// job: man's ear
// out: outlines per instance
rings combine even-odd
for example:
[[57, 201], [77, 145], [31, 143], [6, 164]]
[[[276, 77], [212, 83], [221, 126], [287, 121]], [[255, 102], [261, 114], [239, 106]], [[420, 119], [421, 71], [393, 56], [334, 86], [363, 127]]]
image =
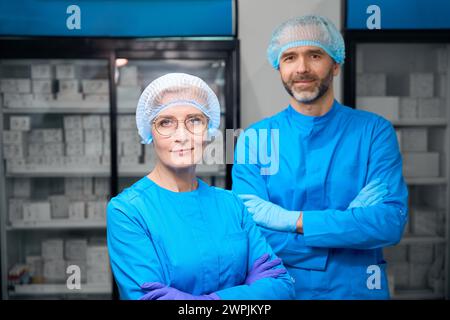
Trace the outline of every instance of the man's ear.
[[339, 64], [335, 62], [334, 61], [333, 70], [333, 75], [336, 76], [339, 74], [341, 68], [340, 64]]

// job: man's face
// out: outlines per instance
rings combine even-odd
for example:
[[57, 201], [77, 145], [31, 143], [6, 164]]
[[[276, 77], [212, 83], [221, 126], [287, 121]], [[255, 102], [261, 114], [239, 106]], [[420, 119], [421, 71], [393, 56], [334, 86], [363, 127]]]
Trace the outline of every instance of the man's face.
[[291, 96], [299, 102], [307, 104], [313, 103], [323, 96], [328, 90], [332, 84], [333, 78], [338, 74], [340, 66], [321, 48], [312, 46], [301, 46], [292, 48], [285, 51], [280, 58], [279, 70], [284, 87]]

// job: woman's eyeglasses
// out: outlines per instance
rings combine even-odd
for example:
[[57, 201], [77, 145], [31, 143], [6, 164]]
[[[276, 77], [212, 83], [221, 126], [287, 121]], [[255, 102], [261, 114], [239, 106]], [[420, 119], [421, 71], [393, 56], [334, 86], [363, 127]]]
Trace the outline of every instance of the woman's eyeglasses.
[[199, 114], [197, 115], [191, 115], [187, 116], [184, 120], [178, 120], [174, 117], [170, 116], [164, 116], [158, 117], [152, 122], [155, 129], [160, 135], [168, 137], [173, 135], [177, 131], [179, 122], [183, 122], [186, 129], [191, 133], [195, 135], [200, 135], [204, 133], [207, 127], [208, 123], [208, 118], [203, 115]]

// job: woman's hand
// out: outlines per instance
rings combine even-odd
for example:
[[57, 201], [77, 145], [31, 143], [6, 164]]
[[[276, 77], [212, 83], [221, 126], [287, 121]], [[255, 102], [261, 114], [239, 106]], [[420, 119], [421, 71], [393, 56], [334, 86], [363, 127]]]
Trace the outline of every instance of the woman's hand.
[[141, 285], [141, 290], [150, 291], [143, 296], [138, 300], [219, 300], [220, 298], [214, 293], [208, 295], [204, 295], [196, 296], [165, 285], [161, 283], [157, 282], [147, 282]]
[[265, 278], [277, 278], [281, 274], [287, 273], [287, 270], [283, 268], [273, 269], [272, 268], [281, 264], [281, 259], [279, 258], [275, 259], [271, 261], [266, 261], [269, 259], [270, 255], [266, 253], [259, 258], [255, 260], [255, 261], [251, 270], [247, 276], [244, 284], [249, 285], [258, 280]]

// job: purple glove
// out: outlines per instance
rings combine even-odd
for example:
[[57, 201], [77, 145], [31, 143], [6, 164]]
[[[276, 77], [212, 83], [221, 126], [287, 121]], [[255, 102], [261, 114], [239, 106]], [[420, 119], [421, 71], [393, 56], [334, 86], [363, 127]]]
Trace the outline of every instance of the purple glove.
[[288, 272], [284, 268], [272, 269], [272, 268], [281, 264], [281, 259], [279, 258], [275, 259], [271, 261], [267, 261], [270, 256], [267, 252], [257, 259], [255, 261], [250, 272], [248, 274], [244, 284], [249, 285], [258, 280], [265, 278], [277, 278], [281, 274]]
[[149, 292], [144, 295], [138, 300], [220, 300], [220, 298], [217, 294], [213, 293], [208, 295], [204, 295], [196, 296], [165, 285], [158, 282], [147, 282], [141, 285], [141, 289]]

